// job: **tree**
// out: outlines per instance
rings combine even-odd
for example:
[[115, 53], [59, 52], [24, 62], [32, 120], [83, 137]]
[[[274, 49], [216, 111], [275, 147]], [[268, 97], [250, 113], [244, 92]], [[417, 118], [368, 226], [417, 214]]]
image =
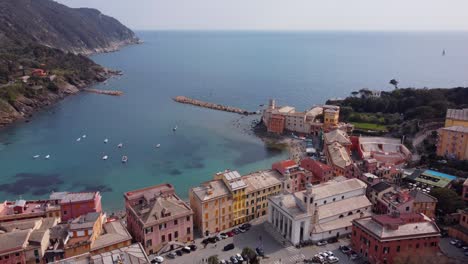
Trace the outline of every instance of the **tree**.
[[354, 91], [350, 93], [352, 94], [351, 95], [355, 97], [360, 93], [358, 91]]
[[208, 261], [208, 264], [218, 264], [219, 262], [218, 255], [212, 255], [214, 256], [210, 256], [207, 261]]
[[398, 84], [399, 82], [395, 79], [391, 79], [389, 83], [395, 87], [395, 89], [398, 89]]
[[444, 188], [436, 188], [431, 190], [430, 195], [431, 195], [438, 199], [437, 206], [437, 211], [441, 211], [445, 214], [455, 213], [458, 209], [461, 209], [465, 207], [465, 203], [464, 202], [458, 194], [454, 191], [450, 189]]
[[242, 251], [241, 255], [247, 258], [248, 259], [248, 263], [253, 264], [258, 264], [259, 262], [259, 258], [258, 260], [256, 252], [252, 249], [248, 247], [245, 247]]

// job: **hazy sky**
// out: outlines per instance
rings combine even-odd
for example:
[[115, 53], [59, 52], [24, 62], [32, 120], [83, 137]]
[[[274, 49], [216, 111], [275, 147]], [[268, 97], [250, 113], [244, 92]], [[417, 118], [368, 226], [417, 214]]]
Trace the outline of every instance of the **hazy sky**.
[[93, 7], [108, 15], [113, 16], [132, 29], [176, 29], [229, 30], [240, 29], [263, 30], [468, 30], [468, 0], [56, 0], [72, 7]]

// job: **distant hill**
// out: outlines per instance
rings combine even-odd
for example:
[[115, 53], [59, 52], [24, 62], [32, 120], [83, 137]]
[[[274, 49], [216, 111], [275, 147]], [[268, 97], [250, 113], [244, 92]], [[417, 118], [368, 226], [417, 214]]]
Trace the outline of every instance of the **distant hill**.
[[50, 0], [0, 0], [0, 46], [8, 46], [17, 44], [32, 43], [48, 46], [75, 53], [82, 53], [86, 54], [98, 52], [114, 51], [122, 46], [138, 42], [138, 39], [132, 31], [113, 18], [102, 14], [97, 9], [83, 8], [70, 8], [66, 6]]
[[117, 72], [102, 67], [84, 55], [92, 53], [114, 51], [120, 47], [129, 44], [138, 43], [138, 39], [133, 32], [115, 19], [105, 15], [94, 9], [82, 8], [70, 8], [50, 0], [0, 0], [0, 127], [5, 126], [19, 119], [28, 119], [36, 110], [54, 103], [68, 95], [76, 93], [81, 89], [91, 85], [105, 80]]

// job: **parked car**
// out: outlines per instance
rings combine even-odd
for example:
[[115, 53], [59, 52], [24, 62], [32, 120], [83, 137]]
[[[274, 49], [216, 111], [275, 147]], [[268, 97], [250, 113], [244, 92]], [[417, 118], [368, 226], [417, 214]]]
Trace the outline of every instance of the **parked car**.
[[349, 257], [350, 255], [350, 258], [351, 260], [355, 260], [359, 258], [359, 256], [356, 252], [352, 251], [351, 250]]
[[160, 263], [164, 262], [164, 258], [161, 256], [155, 256], [151, 261], [151, 263]]
[[232, 237], [236, 234], [232, 231], [230, 231], [225, 234], [229, 237]]
[[465, 244], [461, 241], [458, 242], [454, 245], [458, 248], [462, 248], [464, 245]]
[[326, 253], [330, 256], [334, 256], [333, 252], [329, 251], [325, 251], [325, 253]]
[[185, 247], [183, 247], [182, 250], [184, 253], [190, 253], [191, 252], [191, 248], [187, 246]]
[[235, 264], [239, 263], [239, 262], [236, 257], [232, 256], [231, 255], [230, 259], [233, 264]]
[[244, 223], [241, 227], [244, 229], [249, 230], [250, 229], [252, 225], [249, 223]]
[[451, 240], [450, 243], [452, 245], [456, 245], [459, 241], [460, 243], [460, 240], [454, 239], [455, 240]]
[[173, 259], [177, 256], [176, 253], [172, 252], [169, 253], [165, 256], [172, 259]]
[[179, 249], [178, 251], [177, 249], [175, 253], [179, 256], [182, 256], [183, 255], [183, 251]]
[[231, 244], [227, 244], [223, 249], [224, 251], [228, 251], [234, 249], [234, 247], [235, 247], [233, 243], [229, 243]]
[[331, 237], [333, 238], [330, 238], [326, 241], [329, 243], [334, 243], [338, 242], [338, 239], [335, 237]]
[[229, 236], [225, 233], [220, 233], [219, 236], [220, 237], [223, 239], [229, 238], [227, 237]]
[[236, 235], [241, 233], [241, 231], [237, 228], [235, 228], [231, 231], [235, 233], [233, 234], [237, 234]]
[[244, 259], [243, 258], [238, 252], [235, 256], [239, 262], [240, 261], [242, 263]]
[[238, 228], [241, 233], [244, 233], [248, 230], [243, 228], [244, 227], [240, 227]]
[[207, 242], [211, 243], [215, 243], [219, 240], [215, 237], [210, 237], [206, 239], [209, 241]]
[[226, 260], [223, 259], [219, 261], [219, 264], [227, 264]]
[[339, 259], [337, 257], [333, 256], [329, 256], [327, 259], [328, 263], [335, 263], [339, 262]]
[[318, 244], [315, 245], [319, 246], [323, 246], [328, 244], [327, 241], [323, 240], [316, 243]]
[[190, 251], [195, 251], [197, 248], [197, 246], [193, 244], [191, 245], [189, 245], [189, 248], [192, 250]]
[[262, 248], [257, 247], [255, 250], [258, 256], [264, 257], [265, 256], [264, 252]]
[[351, 248], [347, 247], [349, 246], [344, 245], [340, 245], [340, 246], [339, 248], [342, 253], [346, 254], [351, 251]]

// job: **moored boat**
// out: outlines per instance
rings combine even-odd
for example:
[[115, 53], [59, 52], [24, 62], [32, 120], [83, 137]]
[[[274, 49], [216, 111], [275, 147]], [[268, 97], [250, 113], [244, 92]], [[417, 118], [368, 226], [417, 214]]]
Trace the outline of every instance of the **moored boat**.
[[156, 148], [160, 148], [161, 144], [157, 144], [156, 147]]
[[126, 163], [128, 161], [128, 157], [126, 156], [122, 156], [122, 163]]
[[46, 155], [45, 158], [45, 159], [49, 159], [50, 157], [50, 155]]
[[117, 148], [122, 148], [123, 147], [123, 143], [119, 143], [117, 146], [119, 147]]
[[36, 159], [40, 157], [40, 155], [34, 155], [33, 158]]
[[104, 138], [104, 143], [108, 143], [109, 140], [106, 138], [105, 140]]
[[108, 158], [107, 154], [106, 156], [105, 154], [102, 158], [102, 160], [107, 160]]

